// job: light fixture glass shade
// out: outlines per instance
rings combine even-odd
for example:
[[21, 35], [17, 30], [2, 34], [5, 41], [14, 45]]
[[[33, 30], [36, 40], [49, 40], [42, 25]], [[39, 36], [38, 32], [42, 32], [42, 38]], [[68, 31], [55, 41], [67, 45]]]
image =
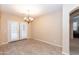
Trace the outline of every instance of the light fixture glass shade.
[[30, 17], [24, 17], [24, 21], [28, 23], [32, 22], [34, 19], [35, 18], [28, 16]]
[[29, 17], [29, 20], [32, 21], [35, 19], [33, 17]]

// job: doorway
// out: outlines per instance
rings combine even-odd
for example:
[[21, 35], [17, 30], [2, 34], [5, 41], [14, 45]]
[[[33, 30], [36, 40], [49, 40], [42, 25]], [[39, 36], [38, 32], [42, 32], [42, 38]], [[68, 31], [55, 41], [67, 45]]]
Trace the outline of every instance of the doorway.
[[78, 9], [74, 11], [70, 14], [70, 54], [73, 55], [79, 55], [79, 9]]
[[27, 24], [23, 22], [12, 21], [8, 21], [8, 42], [9, 42], [20, 40], [28, 38], [27, 37]]

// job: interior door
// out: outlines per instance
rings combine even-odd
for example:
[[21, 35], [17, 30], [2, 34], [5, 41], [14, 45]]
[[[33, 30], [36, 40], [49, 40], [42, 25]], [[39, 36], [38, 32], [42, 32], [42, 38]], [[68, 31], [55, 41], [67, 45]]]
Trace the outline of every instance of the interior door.
[[9, 21], [9, 42], [19, 40], [19, 23], [15, 21]]

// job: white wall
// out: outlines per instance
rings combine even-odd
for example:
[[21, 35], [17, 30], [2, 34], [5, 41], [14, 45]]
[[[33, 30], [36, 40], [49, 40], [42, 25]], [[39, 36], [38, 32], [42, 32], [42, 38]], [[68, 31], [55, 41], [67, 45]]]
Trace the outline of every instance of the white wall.
[[62, 12], [60, 11], [56, 12], [54, 12], [41, 16], [32, 22], [32, 38], [38, 40], [48, 43], [54, 45], [61, 47], [62, 45], [62, 36], [61, 38], [62, 34]]
[[62, 20], [63, 24], [62, 25], [63, 29], [62, 27], [63, 31], [63, 37], [62, 35], [63, 43], [63, 53], [65, 54], [69, 54], [70, 53], [69, 50], [69, 35], [70, 31], [68, 30], [70, 30], [69, 25], [69, 20], [70, 22], [69, 16], [70, 12], [71, 12], [76, 9], [77, 9], [77, 8], [79, 5], [71, 4], [67, 5], [69, 4], [65, 5], [63, 5], [63, 18]]

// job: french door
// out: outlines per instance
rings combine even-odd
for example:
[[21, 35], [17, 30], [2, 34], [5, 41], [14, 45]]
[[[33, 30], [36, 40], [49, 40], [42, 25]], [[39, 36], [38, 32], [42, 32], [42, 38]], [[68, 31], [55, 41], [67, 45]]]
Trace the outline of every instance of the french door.
[[9, 42], [13, 41], [20, 40], [27, 38], [27, 25], [24, 23], [19, 23], [15, 21], [9, 21], [8, 24], [8, 32], [9, 36], [8, 34], [8, 40]]
[[20, 23], [19, 26], [19, 32], [20, 30], [19, 35], [19, 39], [21, 40], [27, 38], [27, 27], [26, 23]]

